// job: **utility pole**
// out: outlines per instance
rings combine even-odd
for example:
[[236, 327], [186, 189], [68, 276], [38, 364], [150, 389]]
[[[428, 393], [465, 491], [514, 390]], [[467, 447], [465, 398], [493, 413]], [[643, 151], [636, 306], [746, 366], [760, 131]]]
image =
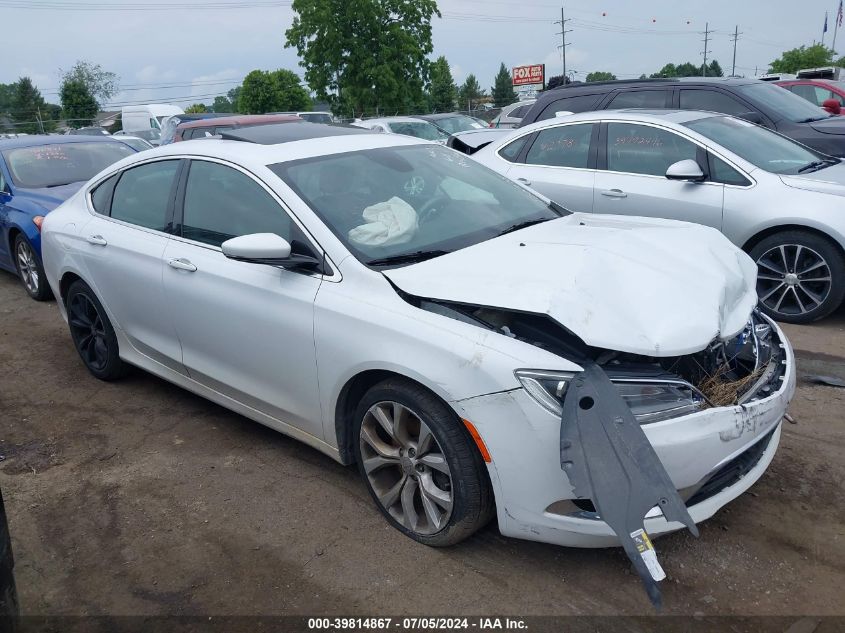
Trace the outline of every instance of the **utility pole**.
[[739, 35], [741, 35], [738, 31], [738, 24], [735, 28], [735, 32], [732, 37], [733, 45], [733, 59], [731, 76], [735, 76], [736, 60], [736, 54], [737, 42]]
[[561, 25], [561, 30], [560, 34], [562, 39], [562, 43], [559, 47], [562, 51], [563, 75], [563, 81], [565, 86], [567, 76], [566, 63], [566, 47], [569, 45], [566, 41], [566, 33], [573, 31], [565, 29], [566, 22], [570, 21], [569, 19], [565, 19], [563, 6], [561, 6], [561, 18], [559, 22], [558, 21], [554, 22]]
[[707, 56], [710, 51], [708, 50], [709, 36], [711, 32], [709, 30], [709, 23], [706, 22], [704, 35], [705, 37], [703, 41], [704, 43], [703, 57], [702, 76], [706, 78], [707, 66]]

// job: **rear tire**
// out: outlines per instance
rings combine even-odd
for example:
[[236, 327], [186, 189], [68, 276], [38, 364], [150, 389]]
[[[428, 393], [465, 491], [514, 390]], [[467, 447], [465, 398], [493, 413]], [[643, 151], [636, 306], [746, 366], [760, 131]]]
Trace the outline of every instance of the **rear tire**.
[[68, 289], [66, 303], [69, 327], [74, 344], [84, 364], [91, 374], [102, 381], [111, 381], [123, 377], [128, 370], [128, 366], [120, 359], [117, 337], [104, 308], [90, 287], [81, 280], [77, 280]]
[[749, 253], [758, 266], [757, 292], [761, 309], [777, 321], [800, 324], [819, 320], [829, 315], [841, 305], [845, 294], [845, 259], [840, 249], [830, 239], [808, 231], [795, 230], [777, 233], [764, 239], [754, 246]]
[[354, 447], [360, 473], [375, 503], [390, 524], [412, 539], [429, 546], [449, 546], [464, 540], [490, 521], [494, 510], [492, 489], [485, 464], [476, 446], [458, 416], [441, 400], [422, 386], [407, 380], [397, 378], [386, 380], [367, 391], [357, 407], [354, 420]]
[[35, 252], [25, 235], [19, 233], [14, 242], [14, 260], [19, 279], [30, 297], [38, 301], [48, 301], [53, 296], [46, 278], [41, 260]]

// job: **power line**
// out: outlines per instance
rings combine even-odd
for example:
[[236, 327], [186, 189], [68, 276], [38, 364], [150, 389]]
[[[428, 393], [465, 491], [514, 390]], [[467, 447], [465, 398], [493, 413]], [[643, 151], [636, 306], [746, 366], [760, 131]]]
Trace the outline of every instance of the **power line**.
[[561, 18], [559, 22], [557, 20], [555, 23], [560, 25], [561, 29], [560, 36], [561, 34], [562, 43], [559, 47], [562, 53], [563, 79], [564, 85], [566, 82], [567, 73], [566, 66], [566, 47], [569, 45], [566, 41], [566, 33], [572, 32], [572, 29], [568, 30], [566, 28], [566, 23], [571, 20], [565, 19], [563, 3], [561, 6]]
[[741, 34], [738, 30], [738, 25], [736, 25], [734, 34], [731, 36], [733, 43], [733, 58], [731, 76], [735, 75], [736, 65], [736, 58], [737, 42]]
[[710, 33], [715, 32], [709, 30], [709, 23], [706, 21], [704, 35], [705, 37], [703, 41], [704, 43], [703, 57], [702, 76], [706, 77], [707, 63], [707, 54], [713, 51], [708, 50], [708, 46], [709, 38]]

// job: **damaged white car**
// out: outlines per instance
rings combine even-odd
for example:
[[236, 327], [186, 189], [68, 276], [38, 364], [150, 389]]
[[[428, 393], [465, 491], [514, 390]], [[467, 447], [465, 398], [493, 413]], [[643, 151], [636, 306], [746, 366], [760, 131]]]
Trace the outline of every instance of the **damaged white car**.
[[356, 462], [378, 508], [393, 526], [421, 543], [446, 546], [466, 538], [495, 515], [502, 534], [569, 546], [625, 546], [654, 600], [662, 573], [648, 538], [705, 520], [752, 485], [772, 461], [795, 382], [793, 353], [778, 325], [755, 311], [756, 266], [715, 229], [673, 221], [573, 214], [450, 149], [404, 137], [304, 123], [235, 130], [220, 140], [191, 141], [144, 152], [109, 167], [45, 220], [42, 233], [45, 270], [80, 357], [94, 376], [111, 381], [133, 364], [317, 448], [344, 464]]

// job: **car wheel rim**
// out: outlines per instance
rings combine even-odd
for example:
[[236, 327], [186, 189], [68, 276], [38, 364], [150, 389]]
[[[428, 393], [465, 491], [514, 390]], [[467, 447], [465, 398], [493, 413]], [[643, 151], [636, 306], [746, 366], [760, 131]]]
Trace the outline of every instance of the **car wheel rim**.
[[108, 346], [103, 319], [97, 308], [89, 298], [78, 293], [72, 297], [68, 307], [69, 324], [75, 344], [84, 361], [95, 370], [103, 370], [108, 362]]
[[816, 251], [808, 247], [796, 244], [785, 244], [771, 248], [760, 256], [757, 261], [758, 270], [757, 291], [761, 303], [773, 312], [782, 315], [804, 315], [816, 309], [827, 299], [832, 287], [832, 279], [830, 267], [824, 258]]
[[363, 469], [379, 503], [395, 520], [411, 531], [423, 535], [433, 534], [444, 528], [451, 515], [453, 507], [453, 489], [450, 469], [440, 446], [428, 427], [415, 412], [398, 403], [385, 401], [373, 405], [364, 416], [359, 438]]
[[39, 289], [39, 277], [37, 264], [34, 253], [26, 242], [21, 241], [17, 248], [17, 262], [20, 276], [24, 285], [30, 293], [37, 294]]

